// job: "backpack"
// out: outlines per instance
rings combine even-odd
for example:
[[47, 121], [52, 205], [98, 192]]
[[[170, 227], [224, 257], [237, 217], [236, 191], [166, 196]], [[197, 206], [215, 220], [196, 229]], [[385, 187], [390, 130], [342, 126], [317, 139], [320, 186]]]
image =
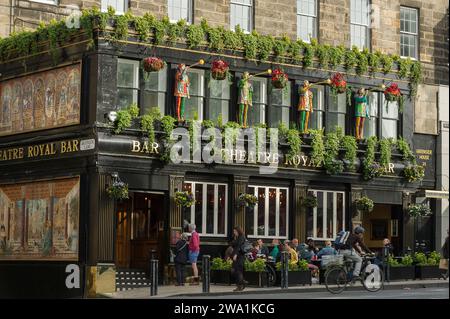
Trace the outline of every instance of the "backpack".
[[250, 242], [246, 239], [242, 245], [241, 247], [241, 251], [245, 254], [249, 253], [252, 250], [253, 246]]
[[346, 249], [349, 247], [349, 243], [350, 231], [340, 231], [337, 235], [334, 242], [334, 246], [336, 250], [345, 249]]

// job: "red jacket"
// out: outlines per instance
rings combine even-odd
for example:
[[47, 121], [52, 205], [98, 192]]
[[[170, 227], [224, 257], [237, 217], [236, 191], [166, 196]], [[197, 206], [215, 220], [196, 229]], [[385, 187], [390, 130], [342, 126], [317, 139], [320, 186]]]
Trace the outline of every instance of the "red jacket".
[[199, 252], [200, 248], [200, 243], [199, 234], [195, 231], [193, 231], [191, 235], [191, 237], [189, 243], [189, 251], [194, 252]]

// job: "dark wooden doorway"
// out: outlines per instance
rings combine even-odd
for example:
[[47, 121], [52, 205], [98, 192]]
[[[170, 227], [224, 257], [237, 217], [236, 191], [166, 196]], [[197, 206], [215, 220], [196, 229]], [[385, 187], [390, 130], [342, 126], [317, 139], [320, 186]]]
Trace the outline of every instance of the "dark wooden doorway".
[[117, 216], [116, 247], [116, 265], [121, 268], [148, 269], [151, 255], [151, 251], [154, 251], [154, 257], [161, 261], [164, 259], [165, 239], [164, 227], [165, 221], [165, 198], [164, 194], [156, 193], [134, 192], [130, 194], [130, 199], [118, 204]]

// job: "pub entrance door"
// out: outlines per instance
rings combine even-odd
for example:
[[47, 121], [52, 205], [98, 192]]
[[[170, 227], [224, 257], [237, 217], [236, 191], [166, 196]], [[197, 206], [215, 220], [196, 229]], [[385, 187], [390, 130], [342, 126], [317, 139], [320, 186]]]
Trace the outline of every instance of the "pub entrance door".
[[130, 198], [122, 203], [118, 203], [117, 216], [116, 243], [116, 265], [121, 268], [148, 269], [152, 250], [155, 256], [160, 262], [164, 260], [165, 244], [164, 228], [165, 218], [165, 197], [163, 193], [143, 192], [130, 192]]

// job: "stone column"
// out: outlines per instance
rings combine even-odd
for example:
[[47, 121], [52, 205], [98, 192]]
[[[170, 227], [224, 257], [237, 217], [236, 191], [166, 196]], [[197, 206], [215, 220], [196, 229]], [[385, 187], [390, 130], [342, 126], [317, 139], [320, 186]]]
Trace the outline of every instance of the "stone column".
[[248, 176], [234, 176], [233, 192], [232, 201], [232, 211], [234, 212], [233, 219], [233, 226], [240, 226], [245, 232], [245, 206], [237, 206], [239, 194], [247, 192], [248, 182]]
[[170, 179], [169, 184], [170, 206], [169, 204], [169, 222], [170, 228], [177, 227], [183, 227], [182, 212], [182, 208], [178, 205], [175, 202], [174, 196], [177, 191], [181, 191], [183, 186], [184, 176], [180, 175], [170, 175], [169, 178]]
[[302, 181], [296, 180], [295, 182], [292, 197], [293, 195], [293, 209], [292, 214], [293, 218], [291, 219], [293, 223], [294, 227], [294, 231], [293, 236], [290, 237], [299, 239], [300, 242], [303, 242], [306, 238], [306, 217], [307, 209], [302, 204], [302, 198], [306, 197], [307, 193], [307, 185]]

